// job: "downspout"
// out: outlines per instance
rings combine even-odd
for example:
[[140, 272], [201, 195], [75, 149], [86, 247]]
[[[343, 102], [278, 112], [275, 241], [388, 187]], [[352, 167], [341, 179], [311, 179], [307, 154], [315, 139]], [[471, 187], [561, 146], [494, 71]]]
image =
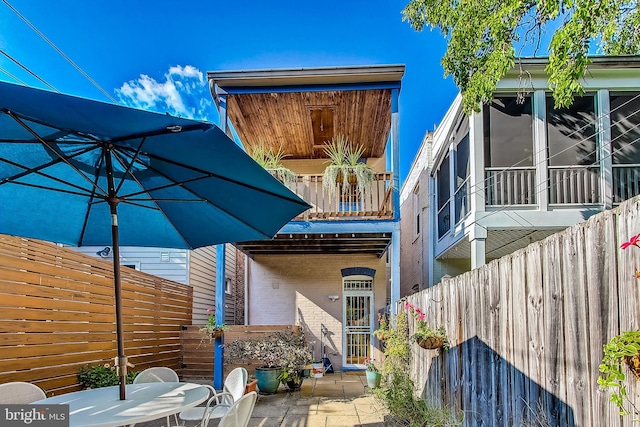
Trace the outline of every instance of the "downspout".
[[400, 202], [399, 169], [400, 165], [399, 156], [399, 110], [398, 106], [399, 88], [392, 89], [391, 98], [391, 128], [390, 132], [391, 138], [391, 163], [393, 175], [392, 192], [394, 231], [392, 232], [391, 247], [391, 296], [391, 318], [395, 319], [397, 311], [397, 306], [396, 302], [400, 299], [400, 232]]
[[[216, 245], [216, 299], [215, 310], [216, 326], [220, 326], [224, 321], [225, 293], [225, 264], [226, 252], [225, 244]], [[215, 338], [214, 344], [214, 387], [217, 391], [222, 389], [223, 375], [223, 336]]]
[[244, 325], [249, 325], [249, 285], [248, 287], [249, 279], [249, 258], [245, 253], [244, 262], [245, 266], [244, 273]]

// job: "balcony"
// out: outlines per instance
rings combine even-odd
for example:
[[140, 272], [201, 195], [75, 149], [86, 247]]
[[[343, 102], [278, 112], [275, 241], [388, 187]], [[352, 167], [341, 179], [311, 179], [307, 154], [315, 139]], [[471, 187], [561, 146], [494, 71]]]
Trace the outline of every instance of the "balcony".
[[342, 185], [332, 195], [323, 186], [322, 175], [300, 175], [295, 183], [288, 187], [295, 193], [310, 204], [312, 208], [295, 218], [294, 221], [333, 220], [365, 219], [388, 220], [393, 218], [392, 187], [392, 172], [376, 173], [369, 193], [364, 195], [350, 189], [343, 191]]
[[[486, 168], [485, 173], [486, 206], [535, 205], [539, 194], [543, 191], [548, 190], [550, 204], [557, 205], [599, 205], [603, 203], [603, 196], [601, 174], [599, 165], [593, 166], [578, 166], [548, 167], [549, 178], [546, 189], [536, 188], [536, 172], [534, 168], [512, 168], [508, 169]], [[640, 194], [640, 165], [613, 165], [611, 173], [612, 179], [612, 191], [613, 203], [616, 204]]]

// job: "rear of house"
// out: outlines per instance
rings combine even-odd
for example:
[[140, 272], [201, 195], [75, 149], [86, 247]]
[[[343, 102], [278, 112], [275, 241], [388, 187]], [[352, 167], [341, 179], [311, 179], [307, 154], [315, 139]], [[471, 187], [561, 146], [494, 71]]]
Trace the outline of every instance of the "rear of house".
[[[326, 354], [335, 370], [363, 369], [366, 358], [372, 356], [378, 344], [370, 333], [377, 328], [375, 313], [399, 296], [399, 244], [397, 106], [404, 65], [381, 66], [229, 71], [208, 72], [208, 76], [221, 119], [221, 127], [230, 134], [234, 131], [245, 148], [265, 144], [285, 154], [282, 164], [296, 175], [289, 188], [310, 204], [311, 208], [288, 224], [270, 241], [239, 242], [235, 244], [246, 256], [246, 322], [251, 325], [294, 324], [302, 326], [309, 341], [313, 342], [314, 357], [318, 360]], [[365, 149], [359, 161], [373, 168], [373, 180], [366, 195], [340, 184], [338, 191], [330, 191], [323, 183], [323, 174], [328, 162], [325, 150], [330, 140], [342, 135]]]

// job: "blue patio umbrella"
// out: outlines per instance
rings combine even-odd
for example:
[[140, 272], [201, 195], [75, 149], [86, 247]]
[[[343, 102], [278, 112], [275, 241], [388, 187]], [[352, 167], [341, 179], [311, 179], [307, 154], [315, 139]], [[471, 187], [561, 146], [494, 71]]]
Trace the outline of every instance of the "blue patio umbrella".
[[307, 204], [267, 173], [215, 125], [0, 82], [0, 233], [40, 239], [77, 246], [111, 244], [113, 249], [118, 357], [120, 372], [120, 398], [125, 399], [126, 358], [124, 352], [121, 305], [119, 245], [184, 248], [189, 249], [222, 243], [271, 238], [291, 219], [308, 208]]

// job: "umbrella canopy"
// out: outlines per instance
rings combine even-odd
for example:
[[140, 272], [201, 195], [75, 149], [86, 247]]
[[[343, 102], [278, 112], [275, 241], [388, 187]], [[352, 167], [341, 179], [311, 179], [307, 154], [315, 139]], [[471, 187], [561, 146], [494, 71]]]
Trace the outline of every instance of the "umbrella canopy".
[[194, 248], [221, 243], [272, 238], [286, 222], [310, 207], [248, 157], [232, 140], [214, 125], [0, 82], [0, 233], [35, 238], [78, 246], [113, 244], [119, 364], [121, 368], [121, 398], [124, 398], [124, 376], [126, 369], [121, 330], [119, 255], [119, 245]]

